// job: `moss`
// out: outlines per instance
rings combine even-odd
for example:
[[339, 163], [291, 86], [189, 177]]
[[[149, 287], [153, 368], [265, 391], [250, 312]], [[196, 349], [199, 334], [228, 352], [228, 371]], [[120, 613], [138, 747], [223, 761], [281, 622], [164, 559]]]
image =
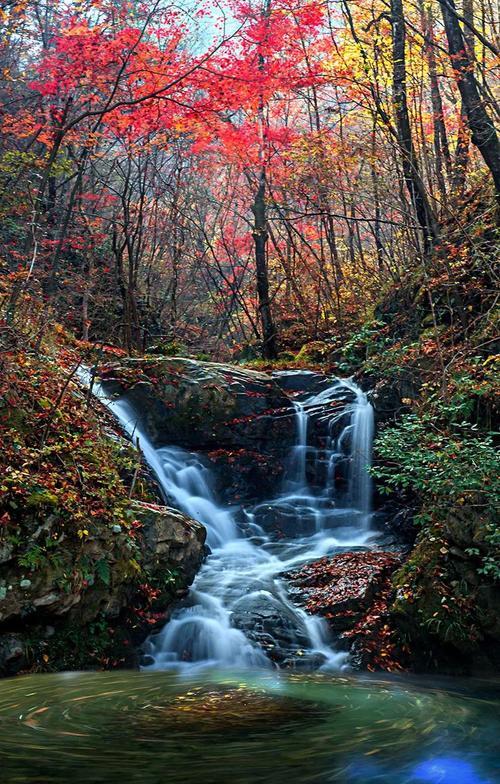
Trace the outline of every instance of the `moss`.
[[488, 621], [486, 608], [478, 602], [478, 581], [467, 565], [466, 559], [456, 557], [443, 527], [433, 527], [422, 530], [408, 560], [393, 576], [395, 599], [391, 608], [391, 615], [401, 637], [409, 646], [409, 656], [413, 665], [419, 666], [424, 662], [428, 665], [432, 660], [439, 666], [448, 660], [460, 667], [480, 651]]

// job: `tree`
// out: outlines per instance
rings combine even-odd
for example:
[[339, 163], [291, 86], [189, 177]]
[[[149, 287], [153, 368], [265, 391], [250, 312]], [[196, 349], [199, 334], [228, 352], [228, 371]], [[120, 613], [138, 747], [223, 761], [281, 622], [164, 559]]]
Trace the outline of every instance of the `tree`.
[[493, 178], [498, 198], [500, 199], [500, 142], [494, 125], [484, 105], [484, 100], [480, 94], [474, 71], [474, 65], [471, 52], [467, 48], [456, 11], [454, 0], [439, 0], [448, 43], [451, 62], [454, 70], [473, 142], [480, 152]]

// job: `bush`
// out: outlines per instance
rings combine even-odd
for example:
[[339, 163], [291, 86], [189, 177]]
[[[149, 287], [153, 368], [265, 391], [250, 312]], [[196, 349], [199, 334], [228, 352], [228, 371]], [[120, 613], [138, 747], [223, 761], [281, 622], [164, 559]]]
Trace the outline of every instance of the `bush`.
[[403, 417], [397, 425], [384, 429], [375, 442], [376, 453], [382, 462], [372, 469], [372, 474], [383, 482], [381, 492], [390, 493], [398, 489], [410, 489], [422, 497], [422, 512], [415, 518], [416, 522], [425, 525], [452, 519], [454, 510], [461, 510], [460, 518], [466, 510], [468, 518], [476, 521], [474, 539], [481, 547], [468, 547], [465, 553], [477, 561], [479, 574], [495, 580], [500, 579], [500, 530], [494, 521], [500, 502], [500, 456], [494, 445], [492, 434], [479, 435], [470, 424], [450, 425], [448, 430], [439, 426], [436, 417], [430, 414], [422, 415], [410, 414]]
[[474, 432], [474, 426], [463, 423], [447, 430], [440, 428], [434, 416], [426, 415], [408, 414], [396, 425], [385, 429], [378, 437], [375, 444], [376, 452], [383, 462], [372, 470], [373, 475], [383, 481], [387, 492], [397, 488], [409, 488], [423, 495], [435, 505], [447, 507], [456, 503], [464, 503], [480, 494], [485, 496], [488, 504], [494, 509], [500, 501], [500, 457], [493, 444], [492, 433], [482, 436]]

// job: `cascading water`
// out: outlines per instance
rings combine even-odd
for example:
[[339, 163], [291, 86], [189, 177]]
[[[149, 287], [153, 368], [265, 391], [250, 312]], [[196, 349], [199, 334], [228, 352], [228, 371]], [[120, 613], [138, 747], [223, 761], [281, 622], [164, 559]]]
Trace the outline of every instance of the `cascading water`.
[[[289, 600], [280, 573], [303, 563], [346, 548], [364, 546], [373, 536], [369, 529], [371, 487], [369, 473], [373, 432], [373, 411], [364, 394], [352, 382], [335, 380], [329, 388], [296, 404], [296, 439], [281, 493], [275, 499], [244, 512], [248, 521], [248, 535], [244, 536], [236, 521], [238, 510], [220, 507], [214, 495], [209, 471], [197, 455], [178, 448], [154, 448], [140, 426], [140, 414], [124, 399], [110, 400], [98, 385], [93, 391], [111, 410], [131, 437], [136, 441], [158, 479], [165, 501], [204, 524], [211, 552], [199, 573], [187, 599], [160, 633], [150, 637], [146, 644], [146, 669], [189, 669], [215, 666], [248, 667], [271, 667], [273, 663], [267, 654], [269, 637], [283, 637], [281, 663], [340, 668], [345, 662], [347, 654], [336, 652], [329, 644], [326, 624], [320, 619], [309, 616]], [[295, 527], [293, 536], [278, 542], [269, 540], [260, 526], [264, 514], [271, 513], [287, 517]], [[335, 465], [342, 460], [348, 464], [348, 492], [340, 499], [335, 498]], [[309, 445], [308, 436], [313, 417], [327, 427], [326, 445], [320, 448]], [[311, 484], [307, 475], [311, 467], [317, 469], [320, 479]], [[295, 534], [304, 530], [303, 520], [313, 521], [309, 531], [303, 537]], [[346, 404], [341, 399], [347, 394], [353, 399]]]

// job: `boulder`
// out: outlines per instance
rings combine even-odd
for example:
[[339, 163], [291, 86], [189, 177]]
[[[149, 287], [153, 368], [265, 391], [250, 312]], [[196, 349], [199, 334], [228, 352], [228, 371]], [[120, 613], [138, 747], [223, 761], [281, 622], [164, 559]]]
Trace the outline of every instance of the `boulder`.
[[295, 659], [302, 656], [302, 650], [308, 646], [308, 637], [296, 614], [289, 610], [268, 591], [258, 591], [239, 600], [233, 608], [232, 623], [235, 627], [243, 631], [248, 638], [264, 650], [272, 661], [282, 665], [287, 661], [289, 667]]
[[[133, 650], [140, 645], [155, 624], [164, 622], [179, 597], [193, 581], [205, 554], [205, 529], [201, 524], [170, 508], [132, 500], [129, 510], [130, 528], [120, 526], [102, 527], [97, 535], [85, 537], [77, 551], [69, 538], [59, 542], [56, 560], [46, 559], [30, 568], [20, 565], [17, 555], [4, 563], [0, 575], [0, 674], [11, 674], [27, 664], [27, 648], [33, 647], [41, 654], [48, 648], [57, 648], [57, 638], [69, 646], [75, 633], [82, 642], [79, 651], [64, 650], [61, 666], [57, 663], [57, 654], [50, 654], [51, 667], [66, 669], [75, 660], [79, 667], [85, 666], [84, 655], [87, 642], [91, 650], [96, 646], [93, 628], [103, 624], [111, 629], [121, 627], [119, 636], [127, 648], [124, 654], [114, 645], [116, 657], [126, 655], [127, 664], [134, 663]], [[47, 626], [54, 629], [55, 638], [49, 645], [45, 638]]]
[[409, 646], [411, 665], [416, 671], [438, 666], [442, 672], [453, 674], [472, 674], [497, 671], [500, 667], [500, 586], [495, 569], [499, 559], [496, 518], [479, 495], [461, 506], [456, 505], [436, 524], [430, 524], [420, 528], [415, 544], [405, 564], [394, 576], [395, 598], [391, 608], [392, 620]]
[[272, 378], [283, 391], [300, 401], [307, 398], [318, 394], [331, 386], [332, 382], [331, 378], [320, 372], [308, 370], [285, 370], [281, 371], [273, 371]]
[[308, 612], [321, 615], [328, 619], [330, 627], [337, 635], [336, 647], [350, 652], [350, 665], [357, 669], [398, 671], [402, 669], [401, 662], [405, 657], [397, 632], [391, 621], [391, 604], [394, 598], [393, 573], [401, 565], [403, 557], [400, 553], [384, 551], [370, 552], [348, 552], [314, 562], [285, 575], [290, 582], [290, 595], [295, 601], [303, 604]]
[[149, 438], [156, 447], [175, 445], [199, 451], [217, 448], [241, 448], [273, 453], [285, 450], [293, 441], [293, 430], [290, 426], [294, 412], [292, 403], [272, 378], [266, 374], [222, 364], [170, 357], [149, 359], [126, 359], [121, 363], [101, 368], [99, 372], [105, 387], [118, 396], [124, 395], [138, 413]]
[[143, 565], [146, 571], [153, 576], [160, 574], [167, 564], [170, 569], [176, 569], [184, 585], [190, 585], [201, 565], [205, 549], [206, 530], [202, 524], [171, 508], [157, 505], [138, 502], [133, 502], [132, 508], [136, 517], [143, 525], [144, 548]]
[[227, 365], [180, 358], [156, 357], [136, 360], [132, 358], [98, 369], [104, 388], [110, 393], [127, 401], [137, 413], [142, 428], [155, 447], [177, 446], [206, 455], [218, 479], [218, 489], [225, 501], [249, 501], [274, 494], [282, 476], [286, 457], [295, 439], [295, 414], [293, 403], [272, 377], [263, 373]]

